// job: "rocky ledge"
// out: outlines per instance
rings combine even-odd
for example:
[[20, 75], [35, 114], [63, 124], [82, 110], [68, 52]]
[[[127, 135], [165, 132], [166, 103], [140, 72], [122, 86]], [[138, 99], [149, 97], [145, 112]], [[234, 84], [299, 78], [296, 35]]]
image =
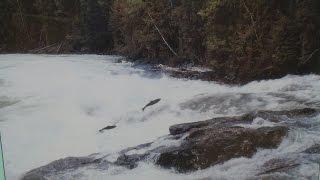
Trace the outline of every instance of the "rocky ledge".
[[156, 163], [165, 168], [174, 168], [180, 172], [186, 172], [201, 169], [238, 157], [251, 157], [257, 150], [257, 148], [276, 148], [281, 143], [282, 139], [287, 133], [287, 128], [283, 126], [267, 127], [263, 127], [255, 129], [237, 126], [238, 123], [250, 123], [253, 119], [247, 119], [247, 115], [243, 117], [223, 118], [214, 119], [207, 121], [187, 124], [183, 124], [170, 127], [170, 135], [179, 135], [187, 133], [187, 135], [180, 146], [175, 148], [167, 148], [160, 151], [160, 155], [157, 160]]
[[[163, 168], [173, 168], [179, 172], [188, 172], [206, 168], [224, 162], [233, 158], [242, 157], [251, 157], [256, 153], [258, 148], [263, 148], [267, 149], [276, 148], [287, 134], [292, 124], [301, 124], [307, 118], [314, 117], [320, 113], [314, 109], [298, 109], [300, 110], [282, 111], [260, 111], [234, 117], [223, 117], [192, 123], [181, 124], [170, 127], [170, 135], [164, 137], [161, 139], [171, 140], [179, 142], [174, 145], [155, 147], [153, 143], [149, 143], [126, 149], [118, 153], [119, 155], [116, 161], [109, 161], [108, 158], [95, 155], [78, 158], [68, 158], [55, 161], [47, 165], [28, 172], [23, 178], [23, 180], [40, 179], [44, 179], [48, 177], [53, 177], [57, 174], [61, 174], [85, 167], [107, 170], [111, 166], [118, 166], [130, 169], [137, 167], [137, 162], [146, 161], [154, 163]], [[262, 175], [268, 173], [277, 168], [271, 168], [262, 170]], [[141, 152], [142, 149], [143, 153], [138, 154], [135, 152]]]

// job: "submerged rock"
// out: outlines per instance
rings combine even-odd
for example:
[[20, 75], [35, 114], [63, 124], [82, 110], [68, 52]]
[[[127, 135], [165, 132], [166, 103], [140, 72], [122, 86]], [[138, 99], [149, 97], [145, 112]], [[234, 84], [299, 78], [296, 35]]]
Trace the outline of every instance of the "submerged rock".
[[263, 164], [261, 171], [258, 175], [263, 175], [275, 173], [282, 172], [287, 172], [287, 171], [296, 167], [300, 165], [301, 162], [296, 158], [283, 157], [281, 158], [275, 158], [268, 161]]
[[291, 118], [289, 119], [296, 118], [294, 119], [301, 118], [313, 117], [319, 114], [319, 111], [315, 109], [309, 108], [305, 108], [303, 109], [288, 110], [282, 111], [259, 111], [254, 115], [265, 119], [267, 119], [272, 122], [278, 122], [285, 118]]
[[48, 180], [46, 178], [40, 175], [35, 174], [31, 173], [29, 175], [28, 173], [25, 177], [24, 176], [22, 180]]
[[83, 167], [89, 166], [89, 165], [101, 163], [101, 159], [97, 159], [90, 157], [69, 157], [67, 158], [54, 161], [51, 163], [42, 167], [35, 169], [27, 173], [22, 179], [23, 180], [45, 180], [50, 176], [67, 171], [74, 170]]
[[116, 161], [115, 160], [114, 165], [125, 167], [128, 169], [133, 169], [137, 167], [138, 165], [137, 163], [140, 161], [145, 160], [145, 159], [147, 156], [147, 154], [141, 154], [143, 155], [136, 154], [130, 155], [122, 154], [122, 155], [118, 157]]
[[316, 144], [312, 146], [304, 151], [304, 153], [311, 154], [320, 154], [320, 144]]

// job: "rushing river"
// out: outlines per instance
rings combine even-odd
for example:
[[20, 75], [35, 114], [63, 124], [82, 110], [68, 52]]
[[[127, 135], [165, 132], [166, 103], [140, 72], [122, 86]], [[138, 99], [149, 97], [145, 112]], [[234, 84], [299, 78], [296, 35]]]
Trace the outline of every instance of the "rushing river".
[[[59, 56], [39, 55], [0, 55], [0, 128], [2, 136], [5, 159], [6, 172], [8, 180], [16, 180], [29, 170], [39, 167], [61, 158], [70, 157], [85, 156], [95, 153], [103, 155], [116, 153], [123, 149], [156, 140], [167, 134], [169, 126], [180, 123], [204, 120], [219, 116], [238, 115], [256, 110], [280, 110], [309, 107], [320, 108], [320, 76], [313, 75], [303, 76], [289, 76], [276, 80], [270, 80], [250, 83], [244, 86], [230, 86], [196, 80], [175, 79], [161, 73], [151, 72], [142, 68], [137, 68], [126, 62], [118, 62], [121, 57], [111, 56], [85, 55], [63, 55]], [[178, 174], [171, 170], [165, 170], [148, 163], [140, 163], [138, 168], [131, 170], [112, 168], [106, 171], [87, 168], [78, 170], [62, 176], [68, 179], [134, 179], [138, 180], [145, 179], [161, 180], [166, 179], [201, 179], [211, 177], [215, 179], [244, 179], [253, 175], [262, 163], [274, 156], [298, 152], [316, 143], [320, 143], [320, 116], [310, 122], [316, 128], [308, 129], [298, 129], [290, 132], [281, 145], [276, 150], [260, 150], [253, 158], [237, 158], [204, 170], [189, 174]], [[300, 174], [302, 178], [319, 172], [318, 164], [308, 164], [301, 166]], [[161, 102], [141, 112], [142, 107], [150, 101], [161, 97]], [[97, 131], [105, 126], [117, 124], [115, 129], [101, 133]], [[170, 142], [158, 141], [164, 145]]]

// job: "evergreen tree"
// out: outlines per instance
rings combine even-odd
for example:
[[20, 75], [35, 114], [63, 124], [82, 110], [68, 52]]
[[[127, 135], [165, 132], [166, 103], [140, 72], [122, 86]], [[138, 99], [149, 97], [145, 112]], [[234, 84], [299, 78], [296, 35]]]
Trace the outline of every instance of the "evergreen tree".
[[89, 51], [94, 52], [100, 52], [105, 50], [109, 47], [110, 43], [110, 34], [108, 30], [108, 14], [105, 14], [104, 4], [99, 2], [98, 0], [80, 0], [80, 6], [81, 13], [80, 17], [81, 21], [81, 33], [84, 38], [83, 40], [86, 45], [86, 47]]
[[0, 15], [0, 48], [1, 50], [1, 46], [2, 46], [7, 42], [9, 34], [8, 32], [9, 32], [10, 15], [11, 13], [9, 4], [8, 0], [1, 0], [0, 3], [0, 10], [1, 8]]

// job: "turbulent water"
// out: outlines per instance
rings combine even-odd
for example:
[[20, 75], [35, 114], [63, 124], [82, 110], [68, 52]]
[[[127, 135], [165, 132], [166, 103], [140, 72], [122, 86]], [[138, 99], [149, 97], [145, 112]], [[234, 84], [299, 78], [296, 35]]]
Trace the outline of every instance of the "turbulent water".
[[[152, 72], [125, 62], [119, 62], [120, 57], [110, 56], [84, 55], [64, 55], [60, 56], [38, 55], [0, 55], [0, 128], [2, 135], [4, 149], [6, 172], [8, 179], [18, 179], [29, 170], [45, 165], [54, 160], [72, 156], [85, 156], [95, 153], [102, 155], [115, 154], [123, 149], [156, 140], [160, 144], [165, 145], [172, 142], [161, 141], [161, 137], [168, 134], [169, 126], [180, 123], [204, 120], [219, 116], [238, 115], [256, 110], [280, 110], [310, 107], [320, 108], [320, 76], [313, 75], [303, 76], [288, 76], [281, 79], [257, 82], [253, 82], [244, 86], [230, 86], [209, 82], [171, 78], [161, 73]], [[160, 179], [204, 179], [210, 177], [214, 179], [243, 179], [253, 176], [262, 164], [273, 157], [299, 152], [316, 143], [320, 143], [320, 116], [309, 120], [313, 128], [291, 130], [289, 134], [278, 148], [273, 150], [260, 150], [251, 158], [237, 158], [201, 171], [188, 174], [179, 174], [171, 170], [165, 170], [148, 163], [140, 163], [137, 169], [129, 170], [118, 168], [111, 168], [107, 170], [84, 168], [52, 178], [60, 179], [63, 175], [66, 179]], [[298, 173], [302, 178], [319, 173], [319, 165], [310, 163], [301, 166]], [[150, 101], [161, 97], [161, 102], [141, 112], [142, 107]], [[98, 130], [109, 125], [117, 125], [115, 129], [100, 134]]]

